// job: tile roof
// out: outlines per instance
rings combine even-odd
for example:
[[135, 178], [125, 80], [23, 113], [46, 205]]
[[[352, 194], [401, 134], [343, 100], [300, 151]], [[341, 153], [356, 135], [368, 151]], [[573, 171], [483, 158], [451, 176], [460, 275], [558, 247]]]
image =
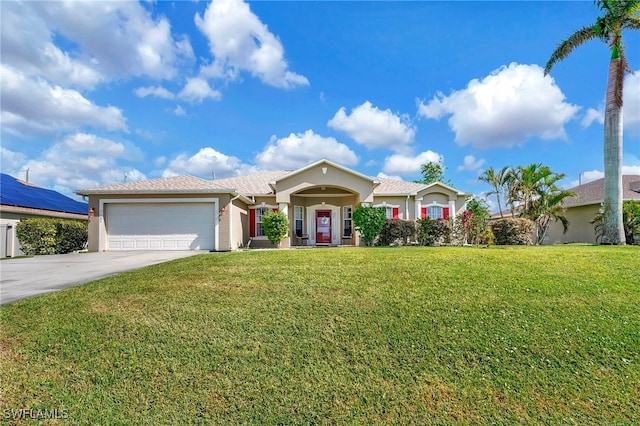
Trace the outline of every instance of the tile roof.
[[[120, 184], [87, 189], [77, 191], [78, 194], [84, 195], [106, 193], [125, 193], [200, 192], [213, 191], [217, 192], [230, 191], [236, 191], [246, 196], [267, 195], [274, 193], [270, 183], [291, 174], [292, 170], [276, 170], [226, 178], [210, 181], [191, 176], [179, 176]], [[376, 177], [371, 177], [372, 182], [377, 180], [379, 184], [374, 188], [374, 195], [396, 195], [400, 194], [407, 195], [428, 188], [425, 184], [404, 181], [396, 179]]]
[[78, 194], [84, 195], [96, 193], [108, 193], [117, 192], [126, 193], [149, 192], [184, 192], [195, 191], [200, 192], [209, 190], [218, 190], [221, 188], [210, 181], [191, 176], [184, 175], [178, 176], [118, 184], [86, 189], [77, 191]]
[[387, 194], [407, 194], [411, 193], [416, 192], [426, 187], [426, 185], [418, 183], [404, 181], [395, 179], [378, 177], [377, 179], [380, 183], [374, 190], [374, 194], [378, 195]]
[[269, 171], [240, 176], [221, 179], [213, 181], [214, 185], [220, 188], [234, 189], [243, 194], [248, 195], [262, 195], [271, 194], [273, 191], [269, 183], [292, 172], [288, 170], [277, 170], [275, 171]]
[[[565, 207], [584, 205], [600, 203], [604, 200], [604, 177], [570, 189], [576, 193], [576, 197], [566, 198], [563, 203]], [[623, 175], [623, 200], [640, 200], [640, 175]]]

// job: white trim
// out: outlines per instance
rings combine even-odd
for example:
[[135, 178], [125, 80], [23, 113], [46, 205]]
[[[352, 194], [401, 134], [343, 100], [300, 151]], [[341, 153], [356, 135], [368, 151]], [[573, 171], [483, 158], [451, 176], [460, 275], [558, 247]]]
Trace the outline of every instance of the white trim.
[[104, 215], [104, 208], [105, 204], [134, 204], [157, 203], [213, 203], [214, 207], [214, 251], [219, 251], [219, 220], [218, 216], [219, 202], [219, 198], [126, 198], [122, 199], [118, 198], [112, 199], [100, 199], [98, 217], [99, 221], [98, 228], [99, 239], [98, 244], [98, 251], [106, 251], [106, 240], [107, 232]]

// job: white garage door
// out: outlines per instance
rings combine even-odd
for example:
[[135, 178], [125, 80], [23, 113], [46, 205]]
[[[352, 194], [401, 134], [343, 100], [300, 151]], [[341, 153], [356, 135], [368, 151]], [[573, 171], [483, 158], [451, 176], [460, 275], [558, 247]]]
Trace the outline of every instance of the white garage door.
[[108, 204], [106, 213], [107, 239], [107, 249], [112, 250], [214, 250], [214, 221], [215, 209], [213, 203], [128, 203], [126, 204]]

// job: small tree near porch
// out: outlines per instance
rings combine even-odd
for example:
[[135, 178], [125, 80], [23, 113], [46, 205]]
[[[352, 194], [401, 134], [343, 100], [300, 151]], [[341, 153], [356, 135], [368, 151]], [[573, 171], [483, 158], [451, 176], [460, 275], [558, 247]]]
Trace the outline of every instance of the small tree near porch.
[[270, 243], [277, 247], [278, 247], [287, 234], [289, 229], [289, 221], [287, 216], [282, 211], [267, 211], [262, 220], [262, 224], [264, 232]]
[[363, 240], [367, 246], [371, 246], [376, 237], [380, 234], [386, 221], [386, 215], [385, 210], [378, 208], [367, 206], [359, 206], [353, 213], [352, 219], [356, 230], [361, 234]]

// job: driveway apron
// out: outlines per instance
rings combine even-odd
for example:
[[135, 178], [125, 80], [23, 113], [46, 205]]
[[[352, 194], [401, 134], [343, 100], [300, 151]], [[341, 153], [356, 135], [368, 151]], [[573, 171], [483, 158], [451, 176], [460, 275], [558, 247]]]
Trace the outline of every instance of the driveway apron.
[[202, 251], [138, 251], [132, 252], [73, 253], [62, 255], [52, 255], [23, 258], [7, 259], [0, 261], [0, 304], [7, 304], [21, 299], [62, 289], [68, 287], [83, 284], [104, 277], [131, 270], [180, 258], [206, 253]]

